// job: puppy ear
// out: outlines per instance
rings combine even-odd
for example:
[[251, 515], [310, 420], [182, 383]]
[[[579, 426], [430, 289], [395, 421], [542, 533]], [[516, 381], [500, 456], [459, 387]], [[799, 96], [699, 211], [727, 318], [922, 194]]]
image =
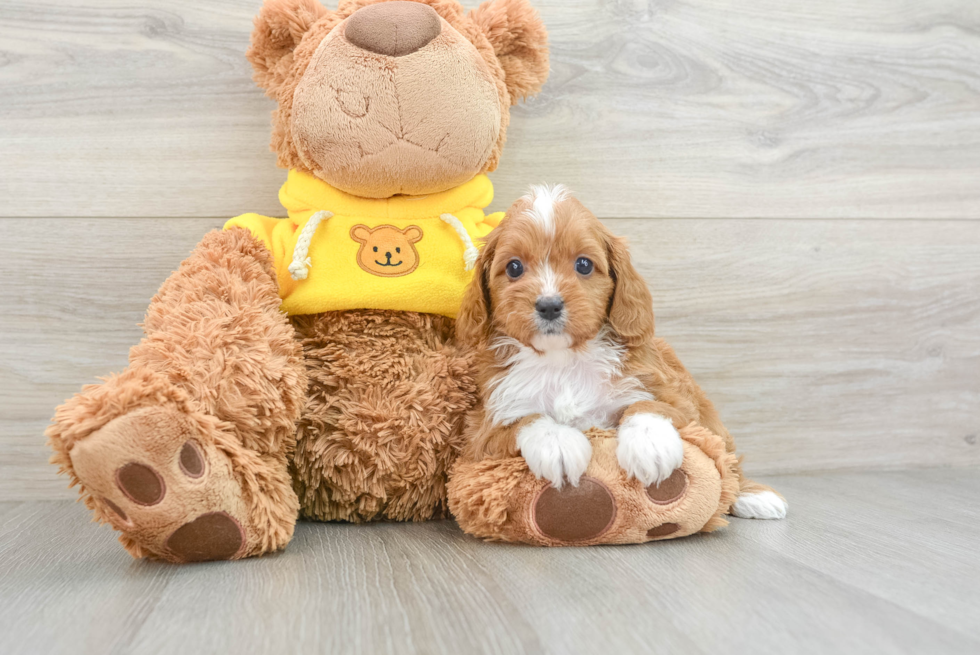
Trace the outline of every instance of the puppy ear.
[[488, 0], [470, 13], [471, 18], [487, 37], [505, 73], [505, 83], [511, 98], [511, 103], [516, 104], [518, 100], [537, 93], [547, 78], [549, 70], [549, 56], [546, 29], [537, 11], [525, 0]]
[[493, 230], [486, 238], [485, 243], [478, 256], [474, 268], [474, 275], [464, 294], [459, 312], [456, 319], [456, 335], [459, 342], [465, 345], [474, 346], [489, 338], [492, 321], [492, 312], [490, 286], [490, 271], [494, 257], [497, 239], [497, 230]]
[[255, 20], [251, 40], [251, 45], [246, 54], [254, 70], [254, 80], [273, 98], [290, 71], [293, 61], [292, 53], [313, 25], [332, 12], [315, 0], [266, 0]]
[[625, 344], [630, 347], [636, 346], [654, 337], [654, 317], [651, 294], [645, 281], [633, 265], [625, 239], [615, 236], [603, 226], [609, 264], [609, 273], [615, 284], [608, 305], [608, 322]]

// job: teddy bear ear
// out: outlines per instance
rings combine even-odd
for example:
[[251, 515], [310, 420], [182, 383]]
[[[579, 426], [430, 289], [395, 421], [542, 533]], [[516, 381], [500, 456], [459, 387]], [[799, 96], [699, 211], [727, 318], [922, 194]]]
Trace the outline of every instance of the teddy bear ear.
[[371, 237], [371, 231], [365, 224], [353, 225], [349, 233], [352, 240], [360, 243], [364, 243]]
[[404, 229], [402, 233], [410, 243], [414, 243], [420, 241], [423, 236], [423, 231], [418, 227], [413, 225]]
[[525, 0], [489, 0], [471, 12], [470, 17], [488, 38], [505, 73], [505, 83], [510, 94], [512, 104], [539, 91], [547, 78], [549, 70], [549, 56], [546, 29], [537, 11]]
[[272, 96], [288, 74], [292, 64], [292, 53], [312, 26], [331, 12], [316, 0], [266, 0], [255, 20], [251, 40], [251, 45], [246, 55], [253, 67], [255, 81]]

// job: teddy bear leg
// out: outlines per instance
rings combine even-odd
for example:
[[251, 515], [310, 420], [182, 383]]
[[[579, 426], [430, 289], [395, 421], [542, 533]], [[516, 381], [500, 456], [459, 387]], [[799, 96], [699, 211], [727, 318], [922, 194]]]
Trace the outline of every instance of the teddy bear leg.
[[476, 389], [470, 360], [458, 356], [451, 342], [452, 320], [419, 313], [360, 310], [294, 318], [310, 367], [309, 401], [299, 424], [293, 467], [303, 515], [319, 520], [365, 521], [383, 518], [394, 520], [425, 520], [443, 516], [446, 508], [446, 476], [461, 447], [462, 418], [475, 402]]
[[699, 532], [711, 531], [726, 524], [722, 516], [734, 498], [738, 487], [734, 456], [726, 452], [723, 439], [694, 424], [682, 430], [685, 454], [682, 466], [659, 485], [644, 486], [636, 479], [629, 479], [617, 463], [615, 433], [598, 430], [588, 431], [594, 454], [588, 468], [576, 488], [566, 484], [560, 491], [545, 480], [537, 480], [520, 457], [476, 462], [458, 462], [450, 479], [449, 492], [450, 507], [464, 531], [486, 539], [521, 542], [548, 546], [640, 543], [680, 537]]
[[152, 556], [178, 562], [249, 557], [282, 548], [291, 537], [299, 508], [288, 471], [288, 458], [295, 444], [295, 423], [305, 398], [306, 380], [300, 346], [287, 319], [279, 311], [277, 288], [267, 248], [242, 229], [209, 233], [190, 256], [164, 284], [151, 303], [144, 326], [146, 337], [131, 349], [129, 368], [97, 385], [89, 385], [59, 408], [47, 433], [56, 464], [69, 475], [98, 520], [109, 523], [121, 533], [120, 541], [134, 557]]

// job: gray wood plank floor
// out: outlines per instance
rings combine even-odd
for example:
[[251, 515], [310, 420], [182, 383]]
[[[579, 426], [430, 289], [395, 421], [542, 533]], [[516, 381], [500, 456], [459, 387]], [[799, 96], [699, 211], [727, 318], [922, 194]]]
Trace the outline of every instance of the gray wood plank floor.
[[302, 523], [286, 552], [257, 560], [185, 566], [130, 560], [108, 528], [90, 524], [84, 507], [63, 501], [0, 502], [0, 651], [4, 653], [255, 653], [260, 652], [463, 653], [980, 653], [980, 570], [976, 554], [980, 536], [980, 469], [934, 469], [904, 472], [810, 474], [769, 478], [791, 501], [791, 516], [784, 522], [738, 521], [719, 533], [654, 545], [550, 550], [479, 542], [463, 535], [453, 523], [351, 525]]

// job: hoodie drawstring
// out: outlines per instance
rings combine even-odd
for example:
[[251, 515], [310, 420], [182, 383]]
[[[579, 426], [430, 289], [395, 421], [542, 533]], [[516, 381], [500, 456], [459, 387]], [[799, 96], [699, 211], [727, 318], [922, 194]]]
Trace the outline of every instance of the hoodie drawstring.
[[292, 261], [288, 267], [289, 274], [293, 280], [305, 280], [308, 275], [308, 269], [312, 267], [312, 263], [308, 253], [309, 247], [313, 236], [321, 221], [332, 217], [334, 213], [327, 211], [319, 211], [312, 215], [303, 228], [295, 245]]
[[440, 215], [440, 219], [452, 227], [456, 231], [464, 246], [464, 270], [469, 271], [474, 268], [479, 252], [473, 243], [471, 238], [460, 220], [452, 214], [445, 213]]

